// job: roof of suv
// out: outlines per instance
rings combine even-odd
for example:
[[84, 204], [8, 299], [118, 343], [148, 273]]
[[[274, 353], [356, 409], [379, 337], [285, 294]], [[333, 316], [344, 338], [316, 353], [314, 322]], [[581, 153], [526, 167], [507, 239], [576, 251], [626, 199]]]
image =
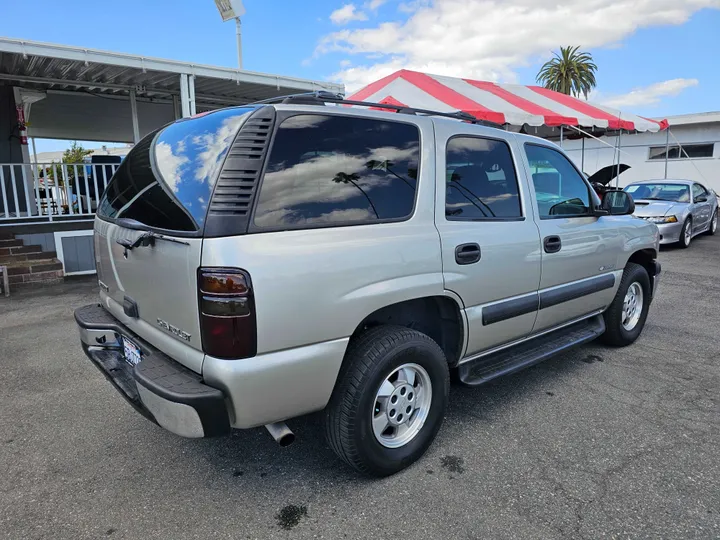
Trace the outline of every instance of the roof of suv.
[[[330, 114], [344, 114], [395, 121], [410, 119], [417, 121], [425, 121], [420, 119], [427, 119], [434, 123], [445, 123], [457, 126], [462, 125], [474, 131], [480, 131], [489, 136], [498, 136], [498, 132], [507, 135], [513, 135], [525, 141], [536, 142], [541, 142], [546, 145], [558, 147], [554, 142], [539, 137], [506, 130], [499, 126], [466, 123], [460, 118], [451, 118], [429, 114], [410, 114], [387, 110], [379, 110], [372, 108], [373, 104], [368, 104], [368, 108], [357, 106], [350, 106], [295, 104], [276, 103], [278, 104], [267, 104], [279, 111], [294, 111]], [[450, 111], [441, 114], [451, 114], [454, 112]]]

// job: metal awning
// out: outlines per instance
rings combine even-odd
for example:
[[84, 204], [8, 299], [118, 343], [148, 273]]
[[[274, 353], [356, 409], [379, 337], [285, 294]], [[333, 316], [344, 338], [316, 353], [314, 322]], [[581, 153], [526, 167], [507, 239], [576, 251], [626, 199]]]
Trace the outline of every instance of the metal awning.
[[321, 90], [344, 92], [343, 85], [333, 83], [213, 66], [60, 45], [35, 42], [0, 37], [0, 80], [10, 80], [26, 87], [41, 90], [85, 90], [108, 95], [129, 95], [130, 89], [136, 89], [138, 96], [155, 97], [180, 95], [180, 74], [195, 76], [195, 96], [198, 103], [225, 103], [230, 104], [245, 103], [286, 94]]
[[343, 85], [327, 82], [156, 58], [0, 37], [0, 83], [18, 88], [26, 96], [35, 93], [26, 101], [22, 94], [15, 99], [24, 103], [29, 137], [127, 142], [136, 141], [144, 135], [176, 118], [231, 105], [238, 105], [283, 95], [321, 90], [344, 92]]

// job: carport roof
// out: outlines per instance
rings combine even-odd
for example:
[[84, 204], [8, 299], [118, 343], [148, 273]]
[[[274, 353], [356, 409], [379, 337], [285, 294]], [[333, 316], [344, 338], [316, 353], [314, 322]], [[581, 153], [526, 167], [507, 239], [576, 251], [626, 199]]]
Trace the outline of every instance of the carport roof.
[[307, 92], [321, 89], [336, 92], [344, 92], [343, 85], [333, 83], [212, 66], [55, 44], [43, 43], [0, 37], [0, 80], [10, 81], [19, 86], [41, 90], [89, 91], [93, 93], [112, 95], [127, 95], [133, 87], [139, 95], [150, 97], [180, 94], [180, 74], [195, 75], [195, 95], [197, 100], [212, 103], [244, 103], [292, 93]]

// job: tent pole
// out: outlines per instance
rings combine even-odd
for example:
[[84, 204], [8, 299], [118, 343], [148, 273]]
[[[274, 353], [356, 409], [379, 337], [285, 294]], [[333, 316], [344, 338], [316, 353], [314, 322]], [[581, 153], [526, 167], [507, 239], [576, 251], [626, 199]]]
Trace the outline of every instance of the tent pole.
[[560, 144], [561, 148], [563, 146], [564, 134], [563, 125], [561, 125], [560, 128]]
[[667, 179], [668, 175], [668, 164], [669, 146], [670, 128], [668, 127], [666, 131], [666, 142], [664, 172], [664, 178]]
[[582, 137], [581, 140], [582, 144], [581, 159], [581, 170], [584, 174], [584, 162], [585, 154], [584, 156], [585, 148], [585, 137]]
[[622, 129], [620, 129], [618, 136], [618, 142], [617, 140], [618, 150], [618, 151], [617, 174], [615, 180], [615, 187], [619, 186], [620, 165], [621, 153], [621, 145]]

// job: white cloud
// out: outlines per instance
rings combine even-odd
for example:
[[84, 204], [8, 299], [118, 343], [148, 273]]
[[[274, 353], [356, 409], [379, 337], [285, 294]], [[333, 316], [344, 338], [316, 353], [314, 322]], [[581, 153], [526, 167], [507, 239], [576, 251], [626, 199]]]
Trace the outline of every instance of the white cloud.
[[625, 94], [612, 96], [604, 96], [599, 92], [589, 98], [603, 105], [618, 109], [644, 107], [656, 105], [661, 101], [661, 98], [669, 96], [676, 96], [686, 89], [698, 85], [699, 81], [696, 79], [687, 79], [679, 78], [652, 84], [648, 86], [636, 88]]
[[372, 10], [376, 10], [381, 6], [387, 2], [389, 0], [370, 0], [367, 4], [368, 9]]
[[358, 10], [354, 4], [347, 4], [342, 7], [332, 12], [329, 19], [335, 24], [340, 25], [353, 21], [363, 21], [368, 19], [364, 12]]
[[181, 153], [185, 148], [185, 141], [183, 140], [176, 145], [176, 152], [173, 152], [171, 145], [164, 141], [156, 144], [155, 149], [155, 160], [163, 179], [173, 192], [177, 192], [177, 187], [181, 180], [180, 171], [190, 160]]
[[[397, 69], [406, 68], [446, 75], [513, 82], [516, 78], [514, 70], [546, 57], [561, 45], [576, 44], [586, 49], [617, 44], [640, 28], [683, 23], [694, 13], [703, 8], [720, 8], [719, 0], [483, 0], [414, 0], [403, 6], [412, 12], [399, 22], [382, 22], [359, 29], [345, 29], [326, 36], [318, 43], [316, 54], [338, 51], [362, 57], [365, 64], [340, 70], [330, 78], [343, 82], [352, 91]], [[370, 55], [380, 55], [379, 59], [372, 61]]]

